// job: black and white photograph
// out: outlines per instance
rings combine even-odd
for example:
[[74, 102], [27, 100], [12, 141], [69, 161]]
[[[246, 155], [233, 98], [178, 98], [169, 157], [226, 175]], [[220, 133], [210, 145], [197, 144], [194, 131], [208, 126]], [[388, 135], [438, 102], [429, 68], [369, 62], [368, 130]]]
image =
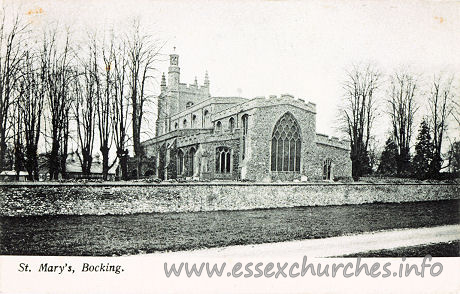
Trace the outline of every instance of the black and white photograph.
[[401, 1], [343, 0], [188, 1], [180, 0], [3, 0], [0, 10], [0, 293], [437, 293], [460, 293], [460, 79], [460, 1], [430, 0]]

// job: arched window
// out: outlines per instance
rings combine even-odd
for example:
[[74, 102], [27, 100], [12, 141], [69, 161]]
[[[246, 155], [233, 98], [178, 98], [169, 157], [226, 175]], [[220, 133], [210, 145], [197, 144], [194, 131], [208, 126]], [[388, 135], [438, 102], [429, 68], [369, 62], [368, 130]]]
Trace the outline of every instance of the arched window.
[[196, 127], [196, 115], [193, 115], [192, 118], [192, 123], [191, 121], [192, 127], [191, 125], [192, 128]]
[[204, 111], [203, 120], [203, 126], [201, 127], [206, 127], [208, 125], [209, 119], [209, 111], [207, 110]]
[[184, 154], [182, 150], [179, 150], [177, 156], [178, 156], [177, 173], [178, 175], [182, 175], [184, 171]]
[[176, 121], [174, 127], [176, 129], [178, 129], [178, 123]]
[[242, 133], [243, 131], [242, 138], [242, 159], [245, 159], [247, 155], [247, 142], [248, 124], [248, 115], [246, 114], [242, 116]]
[[219, 173], [230, 173], [231, 171], [231, 149], [227, 147], [220, 147], [216, 148], [216, 172]]
[[220, 133], [222, 128], [222, 125], [220, 121], [217, 121], [216, 124], [215, 132], [218, 133]]
[[187, 109], [193, 106], [193, 102], [190, 101], [186, 103], [186, 109]]
[[188, 153], [188, 161], [187, 170], [188, 176], [193, 176], [194, 174], [194, 158], [196, 151], [194, 147], [190, 148], [190, 149]]
[[323, 180], [331, 180], [332, 176], [332, 164], [331, 159], [325, 159], [323, 163]]
[[230, 133], [233, 133], [234, 129], [234, 127], [235, 121], [233, 117], [232, 116], [229, 120], [229, 129]]
[[291, 113], [288, 112], [282, 116], [276, 124], [272, 134], [271, 155], [271, 171], [291, 171], [300, 172], [301, 147], [301, 143], [300, 128], [297, 122]]
[[187, 128], [187, 121], [185, 118], [183, 121], [183, 128]]

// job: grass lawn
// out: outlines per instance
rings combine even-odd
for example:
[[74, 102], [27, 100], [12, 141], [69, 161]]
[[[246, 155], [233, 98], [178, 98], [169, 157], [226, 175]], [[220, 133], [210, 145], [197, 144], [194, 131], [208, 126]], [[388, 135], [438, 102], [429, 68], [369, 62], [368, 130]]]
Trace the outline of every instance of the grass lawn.
[[440, 243], [432, 244], [427, 244], [416, 246], [405, 247], [390, 249], [378, 250], [347, 255], [342, 257], [423, 257], [427, 255], [430, 255], [434, 257], [460, 257], [460, 241], [453, 241], [451, 242]]
[[389, 229], [425, 227], [460, 223], [459, 210], [460, 200], [383, 204], [381, 203], [357, 205], [269, 209], [241, 211], [198, 212], [192, 213], [160, 213], [127, 215], [81, 216], [0, 217], [0, 255], [91, 255], [106, 256], [145, 253], [160, 251], [173, 251], [225, 246], [241, 244], [252, 244], [329, 237]]

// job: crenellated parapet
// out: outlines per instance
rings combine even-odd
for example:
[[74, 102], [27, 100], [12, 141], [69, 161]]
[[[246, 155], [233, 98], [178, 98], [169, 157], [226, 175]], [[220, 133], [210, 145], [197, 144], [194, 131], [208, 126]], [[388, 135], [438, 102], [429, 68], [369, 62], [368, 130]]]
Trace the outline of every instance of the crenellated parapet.
[[337, 137], [330, 136], [323, 134], [317, 133], [316, 136], [316, 143], [326, 145], [343, 149], [350, 150], [350, 141], [346, 140], [342, 140]]
[[200, 95], [204, 96], [209, 97], [210, 93], [209, 92], [209, 86], [203, 85], [199, 85], [196, 83], [192, 84], [180, 83], [179, 86], [179, 92], [194, 95]]
[[304, 99], [296, 98], [292, 95], [288, 94], [284, 94], [279, 96], [271, 95], [267, 97], [263, 96], [259, 96], [240, 104], [231, 107], [222, 111], [216, 113], [212, 116], [213, 121], [221, 119], [230, 116], [234, 113], [245, 111], [255, 108], [271, 107], [273, 106], [287, 104], [298, 107], [314, 114], [316, 114], [316, 104], [310, 102], [306, 102]]

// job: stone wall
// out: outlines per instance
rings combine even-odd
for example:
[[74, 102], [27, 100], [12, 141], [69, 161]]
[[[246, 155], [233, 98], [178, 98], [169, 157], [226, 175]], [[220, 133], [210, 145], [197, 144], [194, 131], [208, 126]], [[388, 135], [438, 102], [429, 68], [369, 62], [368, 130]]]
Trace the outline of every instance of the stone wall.
[[6, 184], [0, 184], [0, 216], [7, 216], [50, 215], [121, 214], [163, 212], [178, 212], [251, 209], [304, 206], [313, 206], [355, 204], [378, 202], [402, 202], [453, 199], [458, 199], [460, 194], [460, 185], [450, 184], [424, 184], [420, 183], [396, 185], [392, 184], [320, 184], [294, 183], [288, 184], [266, 183], [243, 183], [198, 183], [154, 184], [135, 183], [131, 184], [114, 184], [110, 185], [94, 183], [90, 184]]

